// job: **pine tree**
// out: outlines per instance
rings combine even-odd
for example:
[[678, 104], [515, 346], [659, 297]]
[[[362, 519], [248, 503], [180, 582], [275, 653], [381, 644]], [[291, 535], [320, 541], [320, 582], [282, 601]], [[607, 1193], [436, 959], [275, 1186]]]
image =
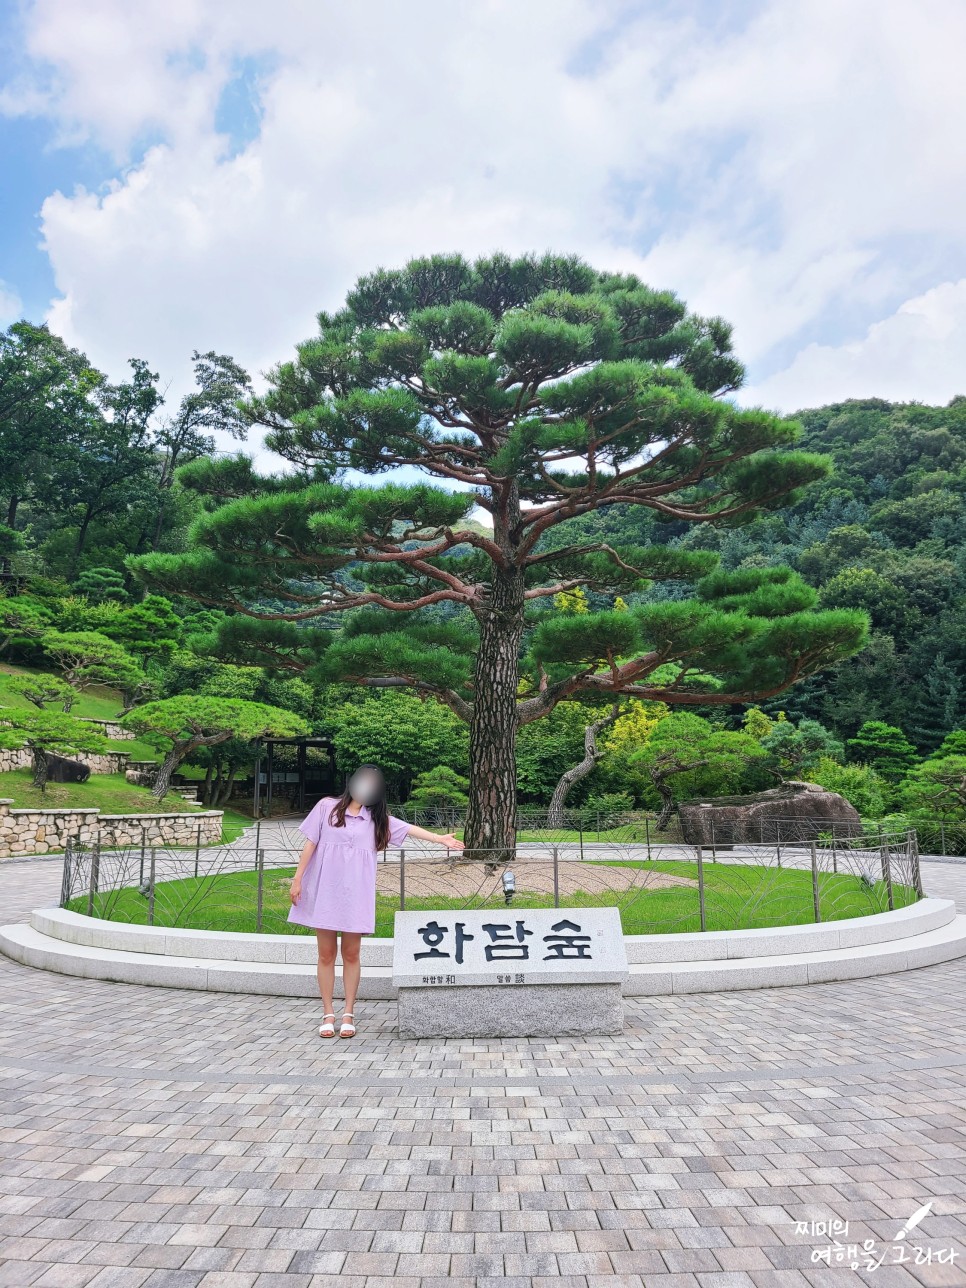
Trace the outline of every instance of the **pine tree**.
[[[557, 537], [570, 521], [614, 505], [634, 506], [674, 524], [733, 524], [797, 500], [803, 487], [829, 473], [827, 458], [792, 450], [801, 426], [758, 409], [740, 409], [726, 397], [744, 380], [725, 321], [693, 315], [673, 293], [652, 290], [632, 275], [599, 272], [574, 257], [496, 255], [470, 263], [458, 255], [432, 257], [362, 277], [338, 312], [319, 314], [319, 332], [270, 373], [270, 391], [247, 402], [247, 417], [267, 429], [266, 444], [297, 467], [298, 474], [256, 487], [232, 459], [195, 474], [212, 508], [194, 523], [187, 554], [135, 557], [128, 565], [148, 585], [232, 611], [220, 644], [240, 659], [291, 667], [317, 682], [350, 681], [374, 687], [405, 687], [445, 703], [471, 727], [467, 849], [512, 854], [515, 823], [515, 743], [518, 730], [569, 697], [612, 702], [621, 694], [685, 705], [731, 704], [767, 698], [863, 646], [868, 621], [859, 609], [814, 610], [815, 592], [786, 568], [717, 571], [714, 552]], [[372, 474], [401, 465], [417, 466], [464, 492], [421, 485], [352, 488], [334, 480], [346, 466]], [[625, 612], [606, 609], [564, 616], [549, 609], [554, 596], [577, 590], [638, 598]], [[697, 583], [692, 598], [648, 601], [643, 592], [662, 581]], [[320, 628], [327, 618], [352, 609], [340, 634]], [[477, 505], [490, 515], [490, 532], [468, 519]]]
[[906, 774], [916, 761], [916, 749], [900, 728], [877, 720], [864, 722], [854, 738], [849, 739], [847, 745], [856, 760], [872, 767], [890, 782], [896, 783]]

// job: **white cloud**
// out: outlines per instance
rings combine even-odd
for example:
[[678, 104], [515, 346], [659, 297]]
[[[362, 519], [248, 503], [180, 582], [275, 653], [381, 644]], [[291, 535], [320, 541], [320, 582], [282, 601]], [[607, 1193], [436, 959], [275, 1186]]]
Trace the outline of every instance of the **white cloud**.
[[[749, 22], [722, 30], [707, 21], [708, 5], [647, 6], [622, 22], [592, 0], [490, 0], [459, 7], [442, 0], [376, 0], [365, 6], [291, 0], [213, 5], [200, 0], [87, 0], [37, 0], [27, 17], [29, 66], [20, 75], [21, 102], [53, 119], [66, 139], [89, 139], [110, 149], [125, 165], [106, 191], [51, 194], [42, 209], [43, 234], [60, 296], [51, 307], [50, 324], [115, 374], [136, 353], [184, 386], [192, 347], [226, 350], [257, 372], [287, 354], [362, 271], [438, 250], [576, 250], [598, 266], [637, 270], [656, 286], [676, 289], [695, 308], [733, 320], [739, 354], [766, 373], [807, 337], [861, 333], [905, 300], [964, 272], [966, 171], [954, 163], [966, 118], [966, 87], [957, 64], [966, 36], [966, 9], [956, 0], [851, 0], [763, 0]], [[234, 155], [214, 128], [215, 106], [238, 58], [261, 59], [259, 136]]]
[[22, 302], [17, 293], [0, 279], [0, 329], [5, 328], [12, 323], [20, 319], [22, 315]]
[[862, 339], [836, 346], [810, 344], [799, 353], [789, 367], [755, 387], [742, 390], [741, 402], [792, 411], [851, 398], [878, 397], [890, 400], [945, 404], [955, 395], [966, 394], [966, 277], [958, 281], [945, 283], [905, 302], [895, 313], [869, 327]]

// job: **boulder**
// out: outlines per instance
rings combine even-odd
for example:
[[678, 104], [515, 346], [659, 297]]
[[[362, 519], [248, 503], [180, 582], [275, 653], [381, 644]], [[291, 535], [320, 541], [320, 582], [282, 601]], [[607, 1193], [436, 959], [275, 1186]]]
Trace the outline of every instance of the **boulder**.
[[127, 769], [125, 772], [125, 779], [128, 783], [149, 788], [153, 786], [156, 780], [158, 769], [156, 764], [152, 769], [139, 770], [133, 769]]
[[862, 835], [861, 819], [856, 809], [842, 796], [816, 784], [790, 779], [777, 787], [753, 794], [687, 800], [679, 804], [679, 812], [684, 842], [704, 846], [809, 841], [826, 832], [842, 838]]
[[60, 756], [54, 753], [47, 753], [48, 781], [64, 783], [73, 782], [83, 783], [89, 779], [91, 771], [89, 766], [82, 762]]

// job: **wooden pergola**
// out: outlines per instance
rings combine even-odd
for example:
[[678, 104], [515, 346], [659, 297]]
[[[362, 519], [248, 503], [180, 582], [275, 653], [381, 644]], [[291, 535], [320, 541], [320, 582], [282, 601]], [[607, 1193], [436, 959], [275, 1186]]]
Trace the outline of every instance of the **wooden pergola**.
[[[306, 807], [306, 752], [309, 747], [324, 750], [328, 755], [330, 781], [335, 781], [336, 773], [333, 744], [327, 737], [268, 737], [256, 739], [257, 755], [255, 769], [254, 802], [254, 818], [270, 816], [273, 796], [275, 748], [281, 746], [295, 747], [297, 751], [298, 790], [294, 808], [304, 811]], [[266, 788], [264, 796], [261, 789], [261, 772], [263, 752], [266, 764]]]

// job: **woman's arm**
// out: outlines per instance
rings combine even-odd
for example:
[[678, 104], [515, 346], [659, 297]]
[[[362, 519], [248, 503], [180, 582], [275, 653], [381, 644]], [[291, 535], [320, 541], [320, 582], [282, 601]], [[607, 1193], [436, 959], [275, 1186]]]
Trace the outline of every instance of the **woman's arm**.
[[407, 837], [434, 842], [451, 849], [462, 850], [464, 846], [462, 841], [453, 834], [437, 834], [421, 827], [411, 824]]
[[302, 876], [316, 847], [316, 842], [307, 839], [302, 850], [297, 867], [290, 886], [290, 900], [295, 905], [300, 897]]

